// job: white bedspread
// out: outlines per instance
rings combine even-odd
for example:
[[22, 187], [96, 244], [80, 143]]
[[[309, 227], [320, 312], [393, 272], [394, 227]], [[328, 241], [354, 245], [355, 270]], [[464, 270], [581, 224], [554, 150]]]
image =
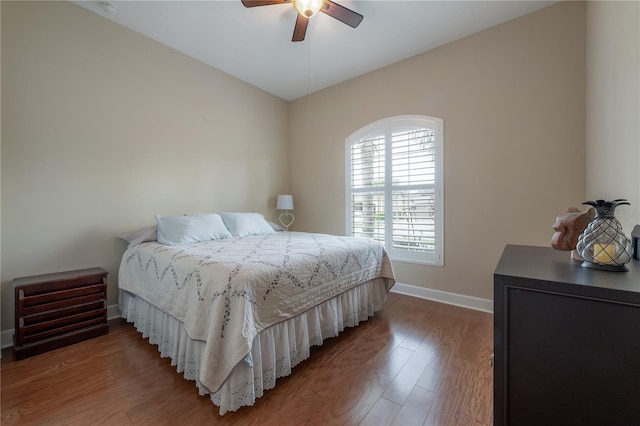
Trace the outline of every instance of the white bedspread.
[[183, 323], [190, 338], [207, 342], [199, 381], [212, 392], [218, 390], [236, 364], [244, 360], [250, 362], [251, 345], [256, 335], [266, 328], [306, 311], [312, 307], [362, 283], [377, 277], [387, 278], [387, 291], [394, 283], [392, 266], [381, 244], [370, 239], [290, 232], [280, 232], [275, 234], [224, 239], [186, 245], [168, 246], [155, 243], [145, 243], [131, 247], [124, 253], [119, 273], [119, 287], [134, 294], [168, 313]]

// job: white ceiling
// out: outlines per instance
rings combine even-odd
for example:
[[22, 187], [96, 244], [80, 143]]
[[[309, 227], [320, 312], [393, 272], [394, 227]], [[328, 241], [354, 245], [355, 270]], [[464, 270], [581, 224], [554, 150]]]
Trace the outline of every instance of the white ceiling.
[[110, 1], [116, 8], [116, 14], [109, 14], [101, 8], [98, 1], [73, 1], [78, 5], [249, 83], [286, 100], [294, 100], [307, 94], [352, 78], [426, 51], [471, 34], [547, 6], [556, 2], [527, 0], [513, 1], [407, 1], [389, 0], [383, 1], [335, 0], [340, 4], [365, 16], [363, 22], [355, 30], [323, 13], [311, 18], [305, 41], [293, 43], [291, 39], [297, 13], [291, 4], [245, 8], [240, 0], [215, 0], [211, 1]]

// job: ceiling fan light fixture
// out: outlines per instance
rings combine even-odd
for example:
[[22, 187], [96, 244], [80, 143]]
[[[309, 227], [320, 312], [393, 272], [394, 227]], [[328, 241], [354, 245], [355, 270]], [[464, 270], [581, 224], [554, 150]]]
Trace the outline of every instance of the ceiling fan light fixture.
[[330, 0], [241, 0], [243, 5], [248, 8], [273, 5], [292, 4], [298, 13], [296, 19], [292, 38], [292, 42], [299, 42], [304, 41], [310, 18], [315, 15], [320, 11], [329, 16], [355, 29], [363, 21], [363, 15], [358, 13]]
[[293, 0], [294, 5], [295, 9], [299, 12], [299, 14], [305, 17], [309, 18], [313, 16], [318, 13], [324, 2], [324, 0]]

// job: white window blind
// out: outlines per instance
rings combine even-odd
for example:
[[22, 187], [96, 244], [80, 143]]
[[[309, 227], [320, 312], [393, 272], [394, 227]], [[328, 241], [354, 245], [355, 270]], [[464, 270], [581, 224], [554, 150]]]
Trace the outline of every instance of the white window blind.
[[360, 130], [347, 139], [347, 235], [373, 238], [382, 242], [392, 259], [441, 265], [443, 261], [442, 174], [442, 120], [423, 116], [401, 116], [379, 121]]

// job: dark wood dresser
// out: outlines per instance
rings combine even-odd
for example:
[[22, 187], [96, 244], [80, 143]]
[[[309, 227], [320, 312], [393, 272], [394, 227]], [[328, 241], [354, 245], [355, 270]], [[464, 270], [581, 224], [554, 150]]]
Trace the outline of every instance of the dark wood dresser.
[[100, 268], [78, 270], [14, 279], [15, 301], [15, 353], [18, 360], [97, 336], [108, 333], [107, 311], [107, 272]]
[[570, 260], [570, 254], [550, 248], [507, 245], [495, 270], [494, 282], [494, 425], [582, 425], [640, 425], [640, 262], [634, 259], [628, 264], [629, 272], [606, 272], [581, 267], [581, 262]]

